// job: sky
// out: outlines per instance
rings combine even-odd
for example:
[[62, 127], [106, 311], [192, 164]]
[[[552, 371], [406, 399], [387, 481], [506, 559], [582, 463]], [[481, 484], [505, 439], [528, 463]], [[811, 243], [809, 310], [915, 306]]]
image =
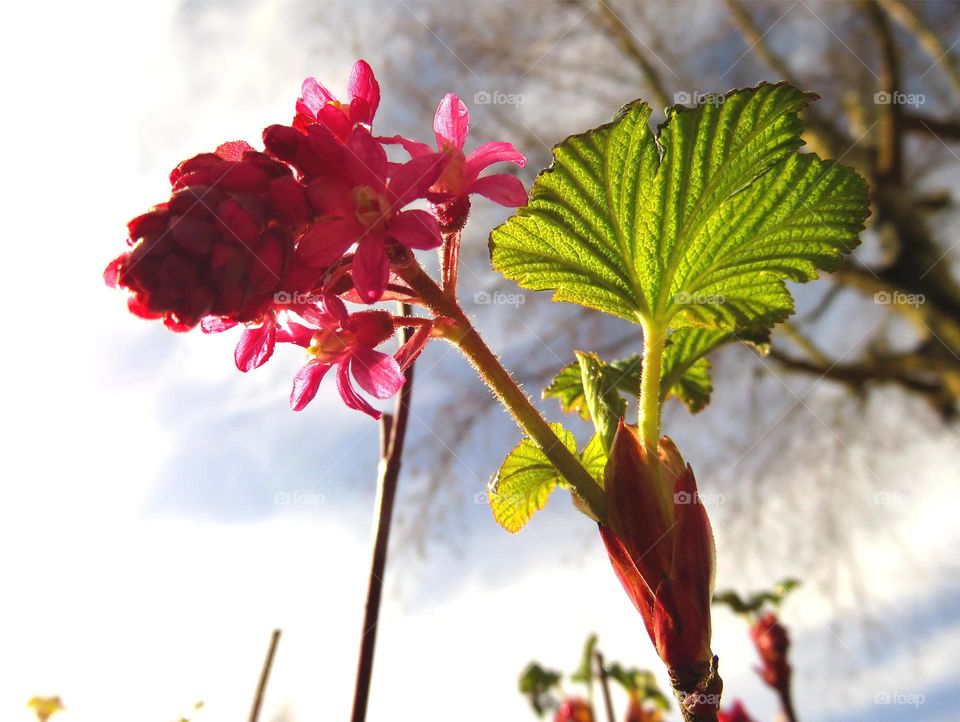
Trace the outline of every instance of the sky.
[[[0, 292], [10, 309], [2, 375], [4, 480], [0, 515], [0, 719], [30, 721], [27, 698], [59, 693], [68, 707], [62, 722], [117, 722], [131, 718], [168, 722], [204, 700], [198, 720], [232, 721], [246, 716], [272, 628], [284, 630], [261, 719], [270, 722], [348, 717], [368, 558], [377, 426], [343, 407], [330, 384], [302, 415], [287, 410], [290, 378], [303, 359], [288, 353], [246, 377], [232, 367], [233, 336], [176, 335], [124, 313], [122, 298], [99, 281], [103, 266], [123, 248], [126, 220], [167, 195], [166, 175], [178, 161], [230, 139], [257, 140], [263, 125], [289, 120], [302, 78], [312, 74], [341, 90], [357, 48], [318, 27], [341, 16], [342, 5], [151, 1], [18, 4], [2, 24], [7, 172], [3, 178], [7, 255]], [[425, 560], [396, 548], [381, 619], [370, 721], [401, 718], [478, 720], [533, 718], [516, 689], [516, 676], [530, 659], [572, 670], [586, 634], [597, 631], [607, 658], [659, 670], [639, 620], [615, 582], [594, 529], [558, 495], [524, 533], [513, 538], [498, 529], [477, 497], [498, 460], [479, 450], [459, 463], [451, 483], [461, 484], [459, 526], [432, 545]], [[801, 589], [784, 609], [796, 641], [797, 704], [805, 721], [952, 720], [960, 684], [951, 654], [960, 647], [956, 570], [921, 586], [910, 583], [913, 565], [954, 557], [960, 534], [949, 513], [960, 501], [954, 483], [960, 447], [955, 431], [896, 429], [905, 402], [894, 394], [875, 398], [863, 423], [875, 436], [850, 452], [868, 459], [891, 511], [889, 529], [859, 537], [853, 550], [873, 599], [899, 633], [880, 651], [837, 634], [836, 627], [856, 624], [856, 595], [830, 607], [814, 590]], [[727, 686], [764, 720], [773, 716], [774, 701], [753, 674], [754, 655], [740, 620], [718, 611], [715, 634]], [[821, 672], [839, 658], [848, 676], [826, 693]], [[430, 347], [419, 368], [458, 363], [449, 350]], [[735, 559], [722, 559], [726, 529], [720, 526], [721, 578], [740, 583]], [[390, 22], [398, 6], [373, 6], [363, 22]], [[452, 391], [424, 383], [417, 398], [427, 405]], [[424, 439], [429, 417], [424, 410], [412, 422]], [[876, 704], [882, 694], [923, 703]], [[363, 50], [376, 70], [380, 58], [375, 47]], [[908, 541], [909, 560], [896, 547], [895, 538]], [[704, 424], [724, 424], [708, 410]], [[492, 342], [510, 343], [493, 328]]]

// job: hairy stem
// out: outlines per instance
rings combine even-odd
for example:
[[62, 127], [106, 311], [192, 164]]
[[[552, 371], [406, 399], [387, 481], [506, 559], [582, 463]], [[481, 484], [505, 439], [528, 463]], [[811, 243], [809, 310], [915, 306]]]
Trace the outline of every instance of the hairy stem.
[[460, 322], [447, 338], [461, 350], [490, 388], [511, 414], [522, 430], [536, 442], [564, 478], [575, 487], [578, 494], [588, 505], [596, 518], [602, 521], [605, 517], [605, 499], [601, 487], [586, 470], [576, 456], [567, 449], [510, 374], [502, 365], [471, 324]]
[[419, 265], [414, 262], [398, 269], [399, 273], [421, 299], [438, 317], [434, 332], [458, 347], [474, 367], [478, 374], [513, 417], [517, 424], [541, 449], [565, 480], [570, 483], [598, 521], [604, 522], [606, 504], [603, 490], [578, 459], [561, 441], [535, 406], [483, 340], [454, 298], [447, 295]]
[[663, 355], [665, 346], [666, 330], [654, 324], [644, 324], [643, 329], [644, 352], [639, 395], [639, 430], [648, 458], [652, 458], [656, 455], [660, 437], [661, 409], [661, 395], [660, 391]]

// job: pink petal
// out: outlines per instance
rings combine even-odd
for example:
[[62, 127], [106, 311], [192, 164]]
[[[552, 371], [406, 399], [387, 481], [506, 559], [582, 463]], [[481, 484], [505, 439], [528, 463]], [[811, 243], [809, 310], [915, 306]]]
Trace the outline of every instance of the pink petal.
[[346, 115], [341, 107], [331, 104], [326, 104], [317, 111], [316, 118], [317, 123], [329, 129], [338, 138], [345, 138], [353, 128], [353, 123], [350, 118]]
[[428, 145], [399, 135], [389, 137], [383, 136], [377, 136], [378, 142], [387, 145], [400, 145], [413, 158], [432, 153], [435, 151]]
[[384, 239], [378, 235], [370, 234], [360, 240], [353, 258], [352, 269], [352, 274], [355, 286], [364, 303], [371, 304], [380, 300], [386, 288], [389, 278], [389, 264], [386, 254]]
[[312, 206], [319, 216], [330, 216], [343, 218], [353, 215], [355, 208], [355, 204], [351, 197], [352, 187], [344, 179], [335, 177], [321, 177], [310, 180], [307, 186], [307, 196]]
[[120, 272], [123, 265], [129, 257], [129, 252], [120, 255], [108, 264], [103, 273], [103, 278], [106, 285], [111, 288], [118, 288]]
[[364, 391], [379, 399], [387, 399], [395, 395], [401, 388], [405, 379], [397, 361], [392, 355], [382, 353], [372, 349], [359, 349], [351, 355], [350, 367], [353, 377]]
[[342, 326], [347, 323], [350, 317], [346, 307], [341, 299], [334, 295], [321, 292], [320, 297], [318, 306], [305, 306], [297, 310], [298, 314], [302, 315], [304, 319], [319, 326], [330, 327]]
[[409, 210], [397, 214], [388, 224], [387, 231], [389, 235], [403, 245], [413, 249], [423, 250], [436, 248], [442, 244], [442, 238], [436, 220], [432, 214], [423, 210]]
[[375, 189], [383, 188], [386, 184], [388, 165], [386, 153], [382, 145], [376, 141], [367, 129], [362, 127], [357, 127], [348, 136], [345, 143], [348, 153], [348, 170], [350, 181], [352, 186], [368, 185]]
[[353, 388], [349, 373], [349, 364], [345, 362], [338, 365], [337, 376], [337, 384], [341, 397], [346, 405], [350, 408], [361, 411], [378, 420], [382, 417], [382, 413], [375, 409], [362, 397]]
[[298, 246], [298, 254], [301, 259], [313, 266], [328, 266], [341, 258], [344, 254], [363, 232], [362, 226], [353, 218], [340, 219], [336, 218], [329, 220], [320, 220], [313, 224], [300, 238]]
[[519, 207], [525, 205], [528, 199], [526, 190], [522, 182], [513, 175], [504, 173], [487, 176], [474, 180], [467, 188], [467, 193], [476, 193], [486, 197], [501, 205], [508, 207]]
[[201, 329], [203, 333], [210, 334], [223, 332], [232, 328], [238, 325], [236, 321], [214, 316], [207, 316], [201, 320]]
[[394, 201], [395, 208], [401, 208], [417, 198], [423, 198], [442, 172], [448, 160], [447, 154], [441, 153], [432, 153], [428, 155], [416, 157], [406, 163], [395, 168], [392, 172], [389, 189]]
[[291, 408], [295, 411], [300, 411], [315, 397], [324, 376], [331, 366], [313, 359], [300, 369], [294, 378], [290, 399]]
[[517, 151], [511, 143], [503, 142], [489, 142], [481, 145], [468, 155], [466, 159], [466, 174], [468, 179], [475, 179], [483, 169], [497, 162], [512, 162], [523, 168], [526, 162], [525, 156]]
[[371, 124], [380, 102], [380, 88], [372, 69], [367, 62], [361, 59], [354, 64], [347, 86], [347, 92], [350, 100], [352, 117], [357, 100], [364, 101], [358, 105], [364, 111], [358, 113], [357, 117], [351, 118], [356, 122]]
[[452, 148], [463, 149], [469, 127], [469, 113], [465, 104], [454, 93], [448, 93], [439, 104], [434, 119], [434, 128], [438, 149]]
[[295, 322], [288, 322], [287, 327], [278, 329], [276, 335], [276, 340], [283, 343], [292, 343], [307, 348], [311, 345], [315, 330], [311, 328]]
[[303, 82], [301, 92], [301, 96], [297, 103], [296, 109], [300, 113], [316, 118], [318, 111], [328, 103], [336, 98], [321, 84], [314, 77], [308, 77]]
[[227, 142], [222, 144], [216, 149], [216, 155], [225, 160], [232, 161], [238, 161], [242, 160], [245, 153], [251, 151], [256, 151], [253, 147], [243, 140]]
[[274, 351], [277, 333], [276, 326], [271, 318], [256, 328], [246, 328], [242, 334], [235, 350], [235, 363], [240, 371], [247, 372], [264, 364], [271, 356]]

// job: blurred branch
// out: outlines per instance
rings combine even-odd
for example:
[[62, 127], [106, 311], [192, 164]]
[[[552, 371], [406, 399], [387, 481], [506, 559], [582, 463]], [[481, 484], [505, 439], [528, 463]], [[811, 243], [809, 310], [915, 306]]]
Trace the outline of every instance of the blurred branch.
[[[640, 71], [654, 102], [662, 109], [670, 105], [672, 101], [666, 90], [659, 73], [650, 61], [636, 36], [613, 9], [608, 0], [598, 0], [595, 4], [597, 11], [597, 17], [611, 34], [613, 39], [621, 50], [634, 64]], [[588, 0], [584, 1], [585, 6]]]
[[610, 691], [609, 679], [605, 665], [604, 657], [600, 651], [596, 650], [594, 653], [594, 660], [596, 664], [608, 722], [615, 722], [615, 718]]
[[878, 90], [888, 98], [890, 102], [878, 105], [880, 113], [879, 122], [879, 145], [876, 161], [876, 174], [882, 182], [900, 182], [903, 177], [902, 150], [902, 105], [896, 100], [902, 84], [898, 49], [887, 16], [876, 0], [861, 0], [860, 5], [868, 21], [878, 46], [881, 60]]
[[846, 364], [795, 358], [773, 348], [768, 357], [784, 369], [835, 381], [846, 386], [856, 393], [863, 393], [869, 385], [879, 383], [891, 383], [927, 398], [944, 417], [953, 417], [956, 412], [955, 392], [946, 385], [930, 375], [930, 362], [926, 357], [912, 353], [893, 355], [862, 362]]
[[935, 65], [940, 67], [947, 76], [955, 92], [960, 96], [960, 68], [949, 55], [950, 49], [943, 44], [937, 36], [924, 22], [920, 17], [901, 0], [878, 0], [879, 3], [894, 21], [915, 37], [920, 46]]
[[253, 703], [249, 717], [249, 722], [257, 722], [261, 708], [276, 651], [281, 634], [281, 629], [275, 629], [272, 634], [267, 654], [262, 667]]
[[942, 120], [925, 115], [917, 114], [903, 114], [903, 127], [907, 130], [924, 133], [943, 140], [960, 141], [960, 121]]
[[[762, 32], [747, 9], [740, 0], [724, 0], [724, 4], [728, 8], [734, 25], [743, 37], [749, 52], [754, 52], [784, 81], [798, 88], [803, 88], [804, 84], [790, 69], [785, 62], [772, 48], [766, 39], [766, 32]], [[838, 128], [814, 107], [808, 107], [804, 114], [809, 126], [804, 133], [814, 151], [825, 157], [837, 157], [846, 152], [850, 145], [850, 138]]]

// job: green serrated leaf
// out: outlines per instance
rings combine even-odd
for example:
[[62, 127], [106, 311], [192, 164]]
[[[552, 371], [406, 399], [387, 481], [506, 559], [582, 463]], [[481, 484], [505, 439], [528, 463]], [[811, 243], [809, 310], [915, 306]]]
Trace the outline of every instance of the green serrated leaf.
[[[579, 362], [574, 362], [561, 370], [542, 393], [543, 398], [558, 398], [563, 412], [576, 412], [585, 420], [592, 419], [585, 395], [581, 368]], [[608, 386], [611, 383], [621, 391], [630, 394], [636, 394], [639, 383], [641, 360], [640, 356], [635, 355], [606, 364], [613, 372], [605, 382]]]
[[[664, 398], [675, 397], [684, 402], [693, 414], [703, 409], [709, 401], [712, 390], [709, 361], [705, 356], [720, 346], [737, 341], [752, 345], [761, 353], [766, 353], [769, 333], [765, 330], [739, 334], [730, 331], [693, 328], [684, 328], [673, 332], [669, 335], [663, 359], [661, 388]], [[559, 398], [563, 411], [575, 411], [588, 421], [591, 416], [582, 378], [576, 378], [582, 361], [563, 368], [544, 391], [542, 396]], [[641, 359], [635, 355], [608, 363], [600, 362], [603, 368], [598, 372], [603, 375], [605, 386], [614, 385], [618, 391], [631, 397], [636, 395], [640, 383]]]
[[[525, 438], [508, 455], [488, 487], [488, 498], [495, 520], [508, 531], [516, 533], [545, 505], [550, 495], [558, 485], [566, 485], [556, 469], [541, 449], [532, 440]], [[576, 453], [576, 441], [573, 435], [559, 424], [552, 424], [552, 428], [562, 442], [572, 453]]]
[[583, 396], [597, 433], [602, 439], [606, 449], [610, 448], [620, 419], [626, 414], [626, 402], [620, 394], [618, 384], [622, 376], [618, 369], [612, 368], [602, 362], [595, 354], [576, 352], [583, 388]]
[[767, 353], [769, 332], [765, 329], [736, 332], [728, 330], [712, 330], [700, 328], [682, 328], [669, 335], [663, 359], [661, 391], [665, 398], [672, 395], [684, 402], [692, 414], [702, 410], [709, 401], [713, 389], [710, 374], [711, 365], [706, 355], [721, 346], [736, 341], [752, 345], [762, 353]]
[[603, 438], [598, 434], [593, 436], [584, 449], [581, 455], [581, 461], [589, 473], [595, 478], [602, 488], [604, 484], [604, 474], [608, 456], [606, 446]]
[[556, 375], [542, 394], [543, 398], [557, 398], [564, 412], [575, 412], [584, 420], [590, 420], [590, 413], [584, 397], [584, 389], [579, 364], [575, 362], [566, 366]]
[[[794, 311], [785, 280], [805, 282], [838, 265], [842, 254], [854, 246], [868, 212], [866, 184], [853, 170], [810, 154], [800, 154], [802, 124], [797, 114], [815, 97], [782, 83], [732, 91], [692, 109], [674, 105], [655, 137], [648, 124], [651, 109], [639, 100], [626, 106], [611, 123], [569, 138], [554, 148], [554, 162], [534, 183], [528, 204], [490, 234], [493, 267], [529, 290], [554, 290], [554, 300], [573, 302], [658, 328], [698, 327], [739, 332], [768, 328]], [[703, 366], [699, 367], [699, 382], [683, 390], [695, 406], [703, 401]]]

